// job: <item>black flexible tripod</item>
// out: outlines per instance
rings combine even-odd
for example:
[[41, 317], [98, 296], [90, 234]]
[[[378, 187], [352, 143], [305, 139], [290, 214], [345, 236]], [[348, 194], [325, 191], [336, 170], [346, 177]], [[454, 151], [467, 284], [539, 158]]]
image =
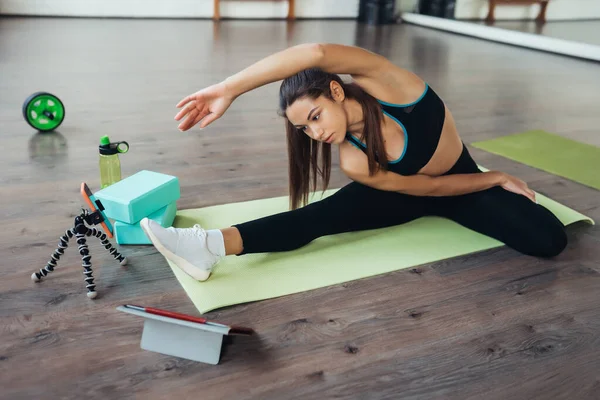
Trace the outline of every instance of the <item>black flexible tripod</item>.
[[119, 261], [122, 266], [127, 264], [127, 258], [118, 252], [107, 239], [107, 235], [100, 230], [95, 228], [90, 228], [85, 224], [96, 225], [100, 223], [104, 220], [100, 212], [96, 211], [90, 214], [88, 210], [82, 209], [81, 214], [75, 217], [73, 228], [67, 230], [61, 238], [57, 248], [52, 255], [46, 266], [31, 275], [31, 279], [36, 283], [55, 269], [60, 258], [68, 246], [69, 239], [75, 236], [79, 247], [79, 252], [82, 258], [82, 267], [83, 265], [88, 298], [94, 299], [97, 294], [92, 273], [91, 255], [86, 242], [86, 237], [93, 236], [97, 237], [114, 258]]

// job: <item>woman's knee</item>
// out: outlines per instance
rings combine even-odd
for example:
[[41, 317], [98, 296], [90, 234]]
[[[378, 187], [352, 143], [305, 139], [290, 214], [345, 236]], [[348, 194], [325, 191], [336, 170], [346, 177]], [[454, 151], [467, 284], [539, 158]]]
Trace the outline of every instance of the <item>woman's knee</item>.
[[473, 194], [468, 197], [469, 201], [465, 201], [460, 208], [452, 209], [456, 212], [450, 216], [461, 223], [478, 231], [500, 240], [510, 247], [524, 254], [537, 257], [550, 258], [558, 255], [567, 247], [567, 237], [564, 225], [551, 211], [541, 205], [537, 205], [522, 195], [517, 195], [500, 187], [496, 187], [485, 191]]
[[535, 204], [521, 195], [517, 195], [514, 199], [514, 214], [507, 220], [514, 220], [517, 226], [517, 229], [521, 231], [519, 235], [523, 241], [523, 252], [532, 256], [543, 258], [550, 258], [555, 257], [562, 253], [567, 246], [568, 240], [564, 224], [548, 209], [544, 206]]
[[567, 247], [568, 239], [564, 226], [559, 222], [549, 225], [551, 226], [543, 226], [538, 229], [534, 233], [532, 232], [527, 248], [525, 252], [530, 255], [543, 258], [550, 258], [558, 256]]

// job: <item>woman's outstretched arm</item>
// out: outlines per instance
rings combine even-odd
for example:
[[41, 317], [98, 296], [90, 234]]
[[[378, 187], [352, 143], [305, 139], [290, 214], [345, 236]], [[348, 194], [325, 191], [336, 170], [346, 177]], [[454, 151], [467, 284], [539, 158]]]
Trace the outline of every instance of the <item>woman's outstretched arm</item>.
[[358, 47], [335, 44], [310, 43], [293, 46], [265, 57], [221, 82], [201, 90], [186, 97], [177, 104], [178, 109], [183, 107], [174, 118], [178, 120], [185, 119], [179, 126], [180, 131], [186, 130], [200, 122], [200, 127], [204, 128], [212, 122], [222, 116], [234, 100], [243, 94], [261, 86], [284, 79], [306, 69], [316, 67], [335, 74], [349, 74], [356, 78], [378, 78], [386, 68], [396, 68], [384, 57]]
[[236, 74], [226, 79], [225, 83], [235, 97], [261, 86], [284, 79], [306, 69], [315, 67], [320, 68], [327, 72], [338, 74], [348, 74], [357, 77], [378, 76], [379, 72], [389, 64], [388, 60], [381, 56], [364, 49], [358, 47], [335, 44], [327, 44], [313, 43], [297, 45], [267, 56]]

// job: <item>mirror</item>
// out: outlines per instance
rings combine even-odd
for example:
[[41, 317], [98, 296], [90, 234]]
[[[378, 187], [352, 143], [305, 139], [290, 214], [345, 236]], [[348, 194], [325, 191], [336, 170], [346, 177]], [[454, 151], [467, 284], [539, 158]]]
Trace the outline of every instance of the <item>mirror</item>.
[[600, 2], [585, 0], [397, 0], [402, 14], [402, 21], [494, 41], [586, 59], [600, 61], [600, 23]]

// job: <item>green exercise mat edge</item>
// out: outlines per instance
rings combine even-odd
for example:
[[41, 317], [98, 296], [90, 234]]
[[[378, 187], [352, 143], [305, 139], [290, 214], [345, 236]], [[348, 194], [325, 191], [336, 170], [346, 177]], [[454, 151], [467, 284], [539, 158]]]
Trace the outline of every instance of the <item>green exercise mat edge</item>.
[[[167, 261], [176, 277], [197, 309], [202, 313], [228, 306], [278, 297], [329, 286], [493, 248], [503, 246], [501, 242], [467, 229], [452, 221], [436, 217], [424, 217], [403, 225], [361, 232], [344, 233], [320, 238], [297, 250], [279, 253], [252, 254], [241, 256], [227, 256], [215, 267], [208, 281], [198, 282]], [[206, 229], [218, 229], [237, 223], [288, 210], [288, 196], [184, 210], [178, 210], [173, 226], [178, 227], [190, 227], [197, 223]], [[538, 202], [547, 207], [566, 225], [581, 221], [595, 224], [590, 218], [538, 193]], [[333, 194], [337, 189], [329, 189], [323, 197]]]
[[600, 190], [600, 148], [595, 146], [583, 143], [541, 130], [531, 130], [522, 133], [518, 133], [483, 141], [473, 142], [472, 146], [492, 153], [576, 182]]

